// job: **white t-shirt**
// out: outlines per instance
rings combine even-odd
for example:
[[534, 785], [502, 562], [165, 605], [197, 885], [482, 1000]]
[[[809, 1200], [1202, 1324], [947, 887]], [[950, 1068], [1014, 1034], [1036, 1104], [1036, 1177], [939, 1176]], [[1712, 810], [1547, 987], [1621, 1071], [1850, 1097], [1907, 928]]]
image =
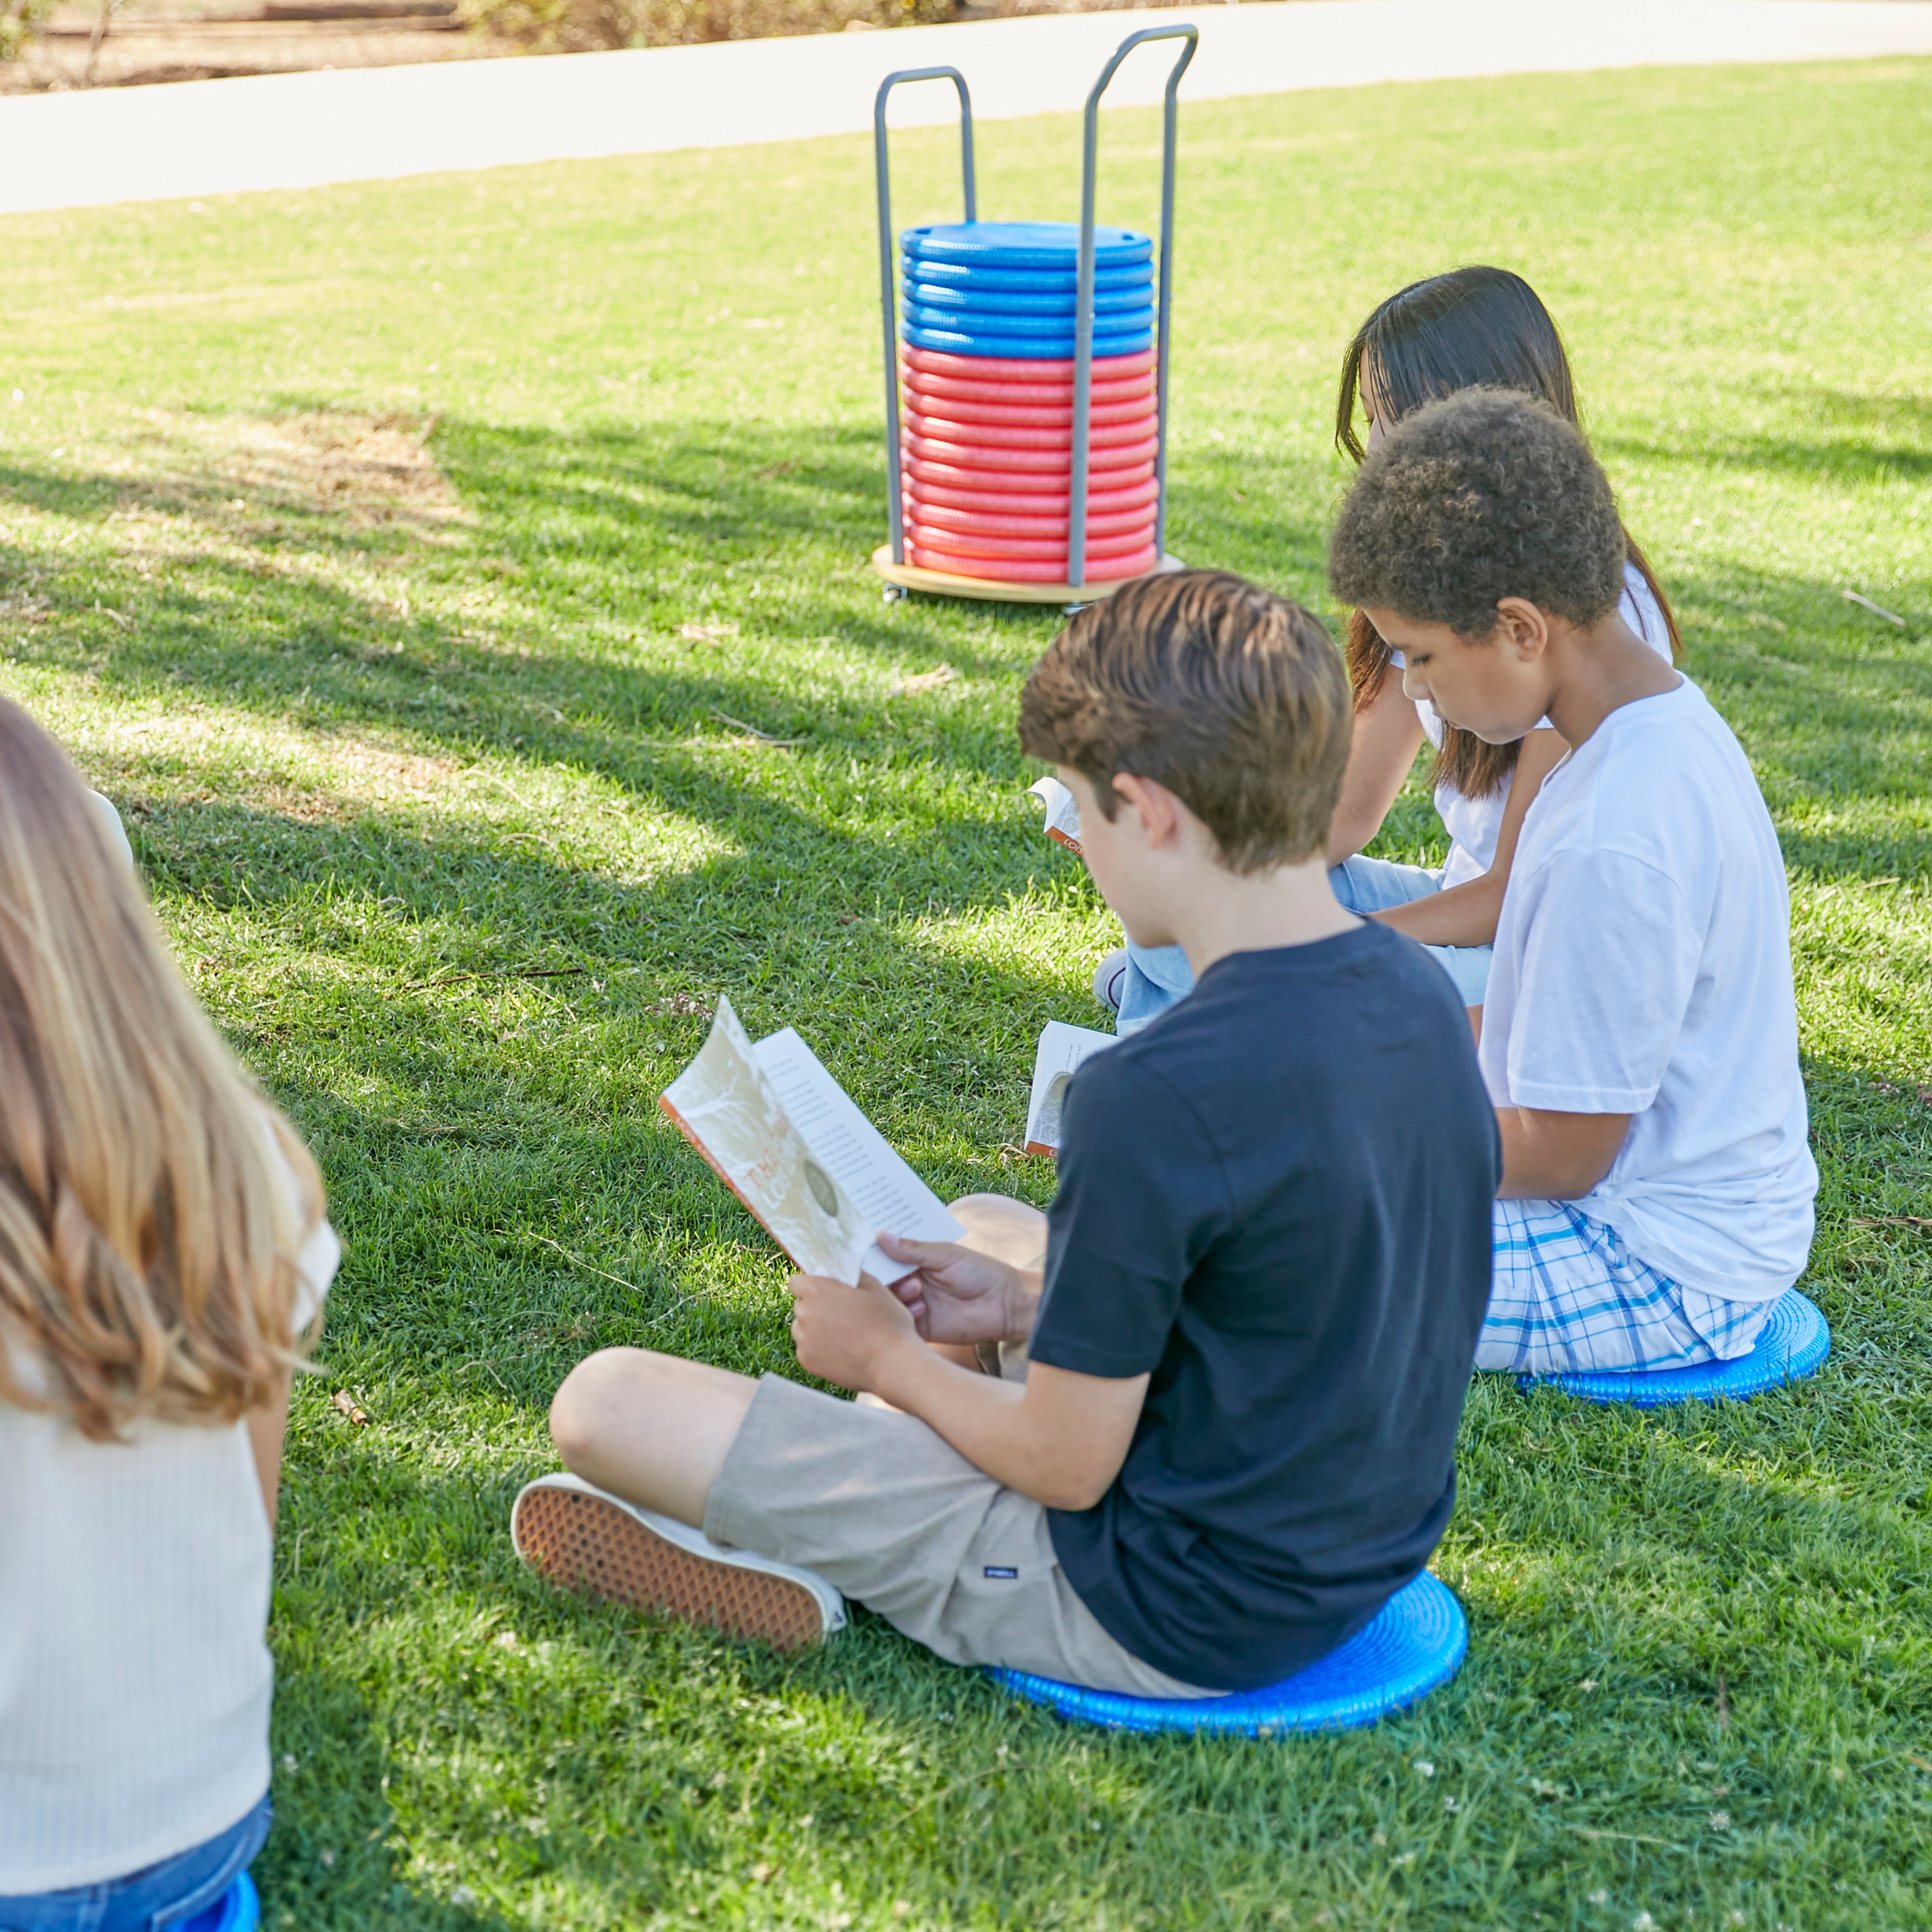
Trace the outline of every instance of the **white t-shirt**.
[[[1436, 788], [1434, 803], [1452, 844], [1441, 883], [1444, 890], [1484, 875], [1492, 864], [1513, 778], [1511, 771], [1496, 792], [1478, 800], [1468, 797], [1444, 782]], [[1634, 564], [1625, 563], [1625, 590], [1618, 604], [1618, 614], [1627, 626], [1668, 661], [1671, 656], [1670, 633], [1655, 596]], [[1417, 700], [1416, 710], [1430, 743], [1439, 751], [1444, 736], [1442, 722], [1430, 700]], [[1400, 668], [1402, 658], [1396, 652], [1391, 661]]]
[[[93, 1443], [62, 1419], [0, 1403], [0, 1899], [110, 1880], [197, 1845], [237, 1822], [268, 1789], [272, 1665], [264, 1636], [272, 1588], [272, 1539], [244, 1421], [215, 1428], [140, 1423], [120, 1442]], [[338, 1239], [326, 1222], [319, 1223], [299, 1256], [304, 1320], [320, 1306], [340, 1257]]]
[[116, 850], [124, 857], [131, 869], [135, 863], [132, 848], [117, 808], [104, 795], [90, 789], [87, 794], [97, 818]]
[[1768, 1301], [1790, 1288], [1804, 1268], [1812, 1237], [1817, 1172], [1808, 1144], [1807, 1104], [1798, 1067], [1786, 870], [1771, 820], [1742, 747], [1700, 691], [1687, 680], [1676, 690], [1618, 708], [1546, 778], [1526, 819], [1501, 914], [1487, 992], [1479, 1059], [1492, 1102], [1559, 1112], [1632, 1114], [1631, 1126], [1606, 1178], [1576, 1207], [1616, 1229], [1638, 1257], [1684, 1286], [1727, 1300]]

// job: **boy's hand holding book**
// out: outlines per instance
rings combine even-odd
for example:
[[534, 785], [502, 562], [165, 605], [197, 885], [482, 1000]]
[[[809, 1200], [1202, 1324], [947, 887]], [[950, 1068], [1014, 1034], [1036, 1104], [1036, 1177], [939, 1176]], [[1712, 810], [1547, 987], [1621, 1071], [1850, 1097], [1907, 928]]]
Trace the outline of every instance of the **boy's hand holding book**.
[[796, 1304], [791, 1332], [797, 1359], [807, 1372], [848, 1388], [882, 1392], [882, 1384], [892, 1378], [892, 1357], [908, 1348], [924, 1353], [926, 1342], [963, 1344], [1024, 1340], [1029, 1334], [1040, 1290], [1040, 1276], [956, 1243], [916, 1241], [882, 1233], [879, 1244], [892, 1259], [912, 1269], [888, 1289], [865, 1276], [857, 1292], [832, 1278], [797, 1273], [786, 1284]]
[[1041, 1289], [1041, 1276], [957, 1243], [920, 1240], [881, 1234], [878, 1244], [895, 1262], [910, 1264], [913, 1270], [894, 1284], [892, 1292], [911, 1312], [920, 1336], [928, 1342], [957, 1344], [1024, 1340], [1030, 1334]]
[[785, 1285], [795, 1300], [791, 1334], [797, 1360], [808, 1373], [853, 1390], [878, 1390], [896, 1352], [908, 1348], [923, 1350], [911, 1313], [895, 1295], [867, 1275], [855, 1288], [830, 1276], [794, 1273]]

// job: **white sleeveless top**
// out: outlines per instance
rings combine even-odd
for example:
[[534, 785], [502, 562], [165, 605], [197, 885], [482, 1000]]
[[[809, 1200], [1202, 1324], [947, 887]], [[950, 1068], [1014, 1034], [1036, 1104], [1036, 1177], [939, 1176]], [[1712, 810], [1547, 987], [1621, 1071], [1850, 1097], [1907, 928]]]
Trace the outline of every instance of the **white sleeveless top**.
[[[1445, 782], [1437, 787], [1434, 802], [1452, 844], [1441, 882], [1444, 890], [1482, 876], [1492, 864], [1514, 774], [1512, 771], [1495, 793], [1480, 799], [1468, 798]], [[1670, 633], [1655, 597], [1635, 565], [1626, 562], [1624, 590], [1618, 610], [1626, 625], [1668, 661], [1671, 654]], [[1439, 751], [1443, 739], [1443, 724], [1431, 702], [1424, 699], [1416, 703], [1416, 710], [1430, 742]], [[1399, 667], [1402, 661], [1398, 652], [1392, 661]]]
[[[272, 1541], [245, 1422], [213, 1427], [136, 1424], [122, 1442], [93, 1443], [62, 1419], [0, 1403], [0, 1899], [111, 1880], [198, 1845], [237, 1822], [268, 1790], [272, 1664], [264, 1638], [272, 1587]], [[297, 1311], [305, 1322], [326, 1293], [341, 1253], [334, 1232], [320, 1222], [298, 1263], [308, 1295]]]

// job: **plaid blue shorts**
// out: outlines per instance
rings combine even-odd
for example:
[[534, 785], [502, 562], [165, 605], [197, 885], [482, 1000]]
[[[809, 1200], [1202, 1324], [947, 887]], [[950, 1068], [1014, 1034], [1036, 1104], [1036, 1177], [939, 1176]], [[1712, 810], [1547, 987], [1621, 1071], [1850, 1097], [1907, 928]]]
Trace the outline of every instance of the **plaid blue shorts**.
[[1494, 1202], [1492, 1286], [1475, 1358], [1478, 1369], [1550, 1374], [1594, 1370], [1659, 1369], [1730, 1360], [1749, 1352], [1773, 1303], [1729, 1301], [1681, 1286], [1634, 1256], [1614, 1229], [1582, 1214], [1569, 1201], [1527, 1199]]

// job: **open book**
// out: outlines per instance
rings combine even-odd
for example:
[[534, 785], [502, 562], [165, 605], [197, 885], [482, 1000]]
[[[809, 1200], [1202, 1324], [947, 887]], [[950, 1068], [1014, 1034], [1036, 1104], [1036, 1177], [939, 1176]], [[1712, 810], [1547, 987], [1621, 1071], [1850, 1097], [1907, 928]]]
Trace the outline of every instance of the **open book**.
[[1094, 1054], [1117, 1043], [1117, 1036], [1055, 1021], [1048, 1022], [1038, 1044], [1024, 1146], [1028, 1154], [1055, 1156], [1061, 1143], [1062, 1114], [1066, 1092], [1076, 1070]]
[[889, 1260], [873, 1238], [880, 1230], [922, 1240], [958, 1240], [964, 1232], [956, 1220], [866, 1118], [794, 1029], [788, 1028], [753, 1045], [727, 999], [721, 997], [711, 1034], [693, 1062], [661, 1095], [660, 1106], [801, 1270], [856, 1285], [862, 1271], [888, 1285], [911, 1271], [910, 1265]]
[[1030, 794], [1040, 800], [1045, 808], [1045, 830], [1048, 836], [1076, 854], [1081, 854], [1079, 815], [1077, 802], [1072, 792], [1057, 778], [1046, 776], [1028, 788]]

